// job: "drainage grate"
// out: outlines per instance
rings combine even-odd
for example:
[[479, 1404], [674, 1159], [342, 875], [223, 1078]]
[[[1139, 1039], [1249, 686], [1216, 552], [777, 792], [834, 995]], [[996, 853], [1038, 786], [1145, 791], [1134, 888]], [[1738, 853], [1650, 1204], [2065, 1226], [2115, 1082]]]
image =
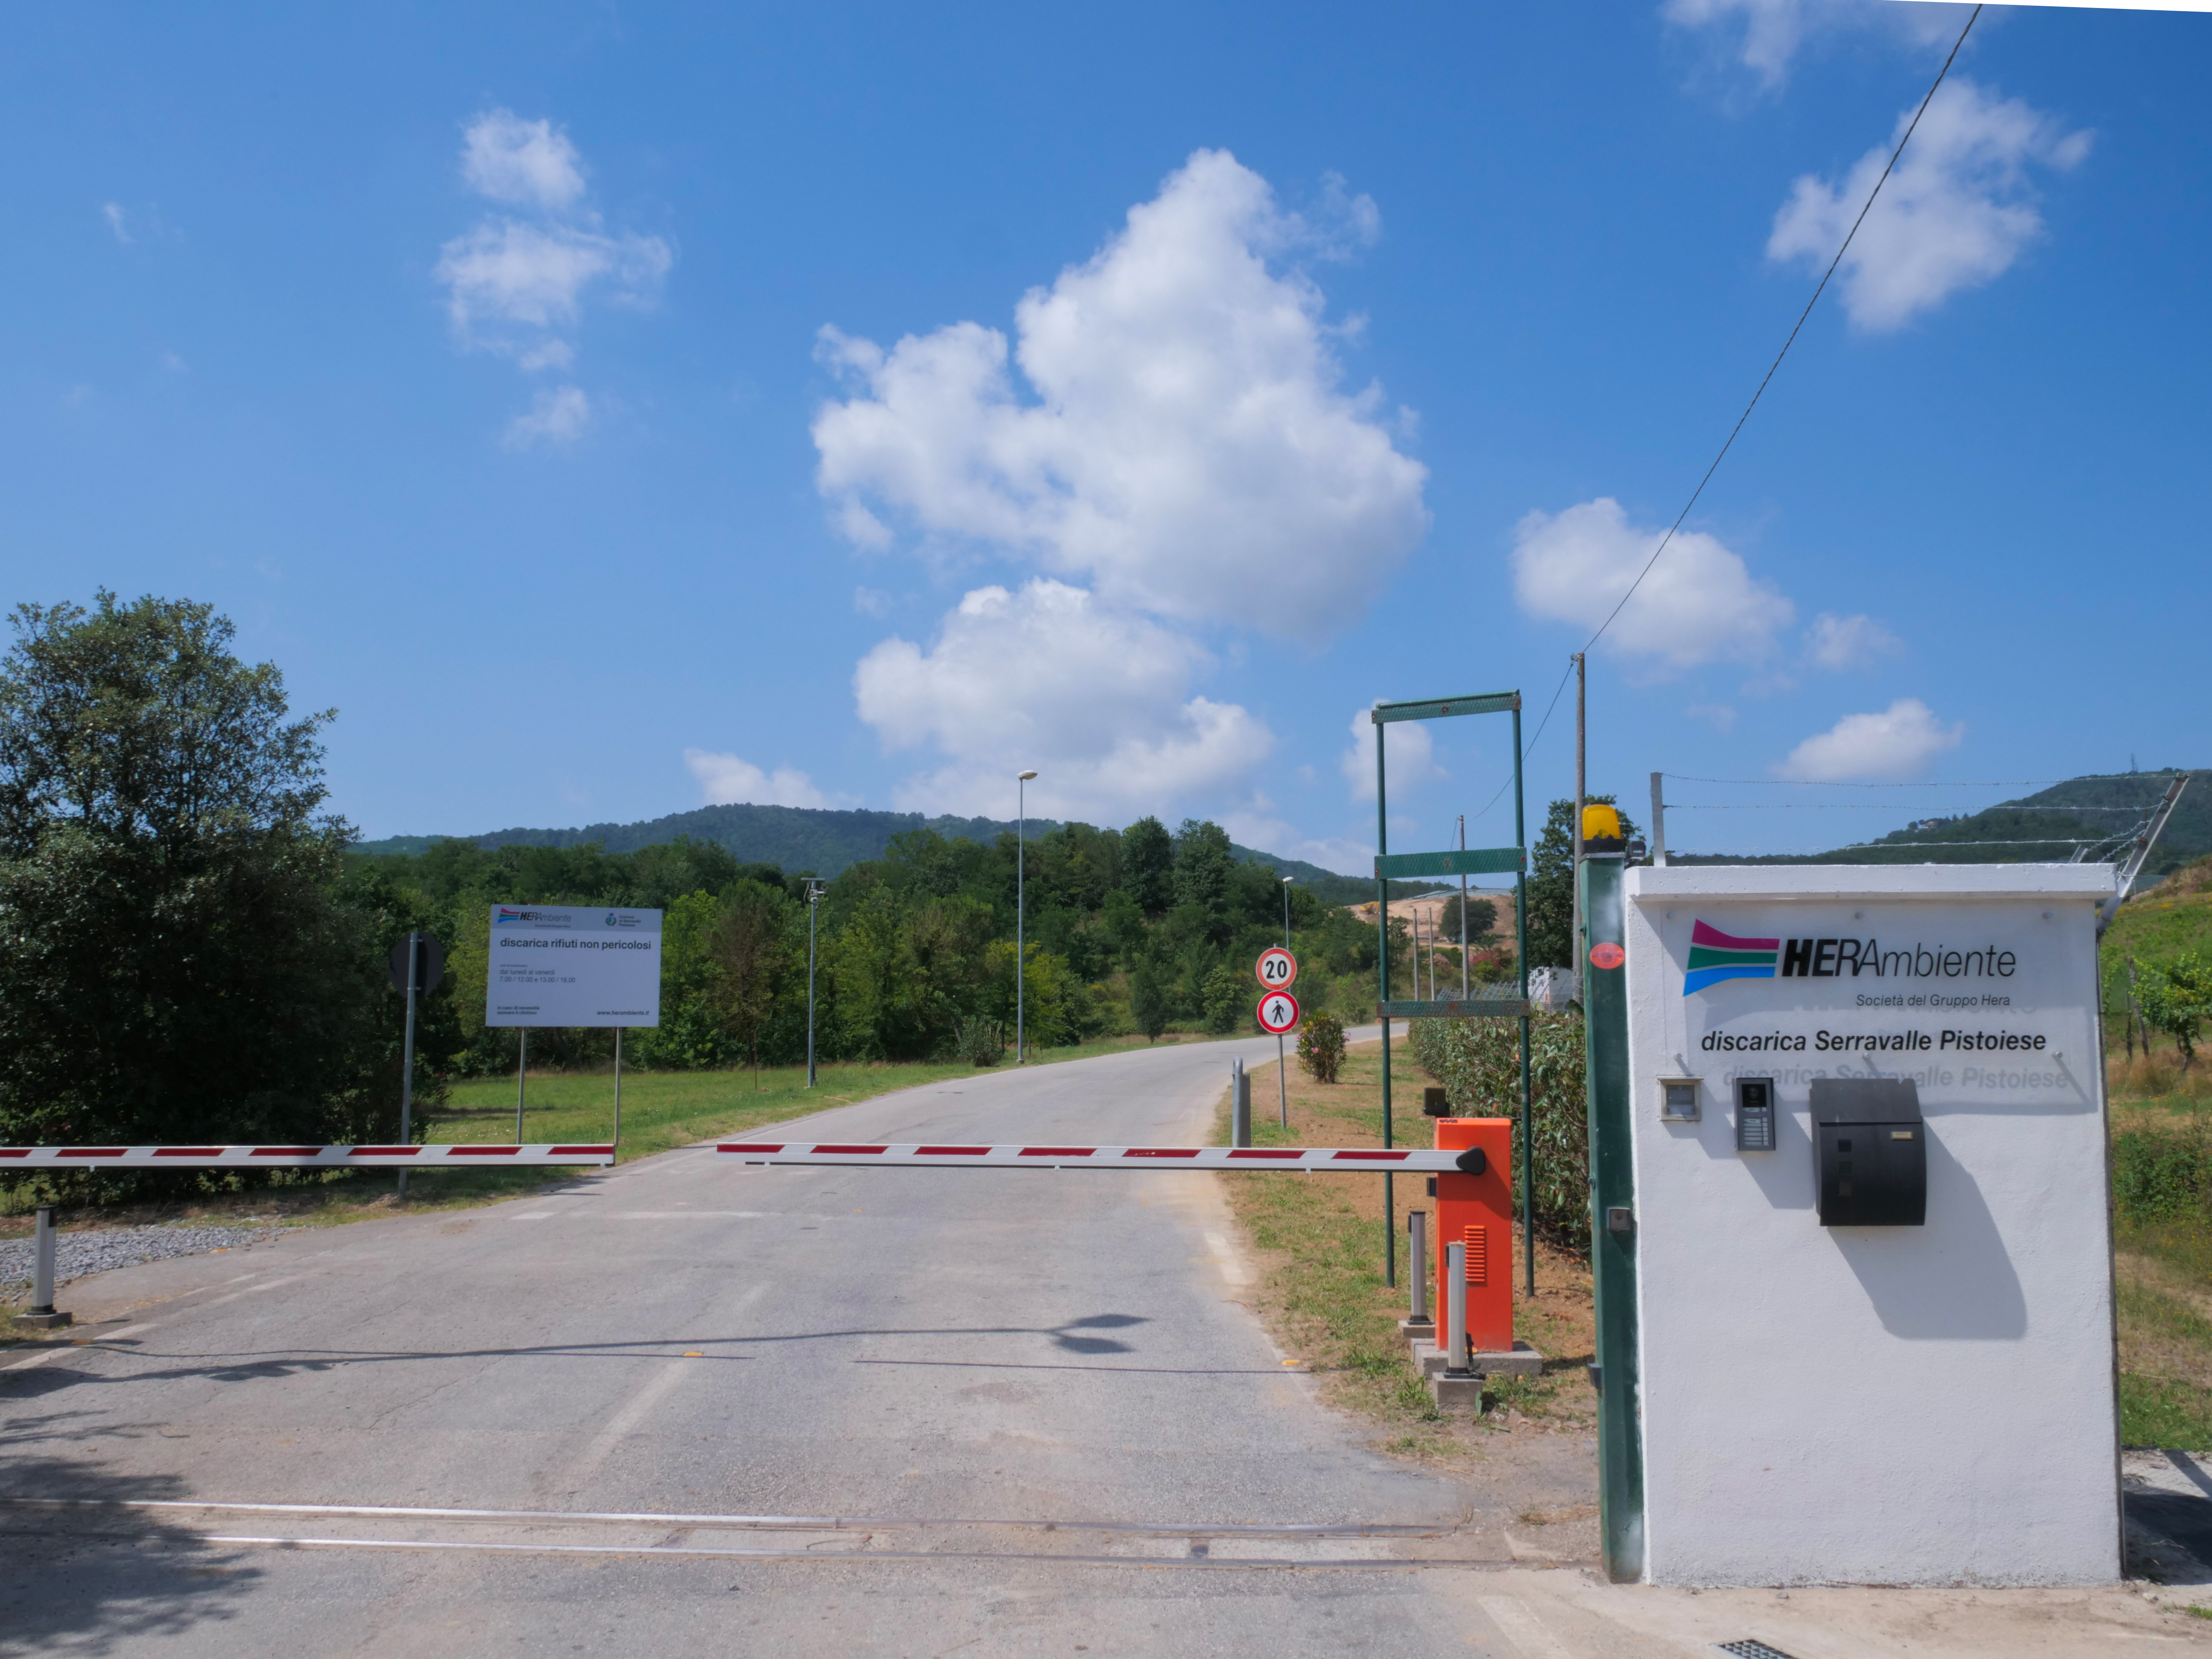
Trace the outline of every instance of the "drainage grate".
[[1734, 1656], [1738, 1659], [1791, 1659], [1791, 1656], [1759, 1640], [1747, 1638], [1716, 1644], [1720, 1650]]

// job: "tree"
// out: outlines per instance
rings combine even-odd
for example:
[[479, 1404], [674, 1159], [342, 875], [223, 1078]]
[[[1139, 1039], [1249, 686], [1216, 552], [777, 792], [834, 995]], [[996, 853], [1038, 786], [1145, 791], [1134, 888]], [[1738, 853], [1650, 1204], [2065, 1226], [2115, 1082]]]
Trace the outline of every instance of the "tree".
[[397, 1133], [399, 1020], [384, 980], [382, 957], [410, 916], [351, 901], [339, 889], [349, 829], [323, 812], [321, 732], [331, 713], [291, 719], [280, 671], [231, 654], [232, 625], [204, 605], [146, 598], [125, 605], [102, 590], [94, 607], [21, 605], [12, 617], [18, 638], [0, 665], [0, 1139], [20, 1144], [387, 1139]]
[[1195, 906], [1206, 912], [1209, 923], [1218, 928], [1226, 921], [1228, 892], [1236, 861], [1228, 836], [1219, 826], [1209, 821], [1185, 819], [1174, 840], [1173, 886], [1176, 906]]
[[2150, 970], [2137, 992], [2145, 1023], [2171, 1037], [2182, 1053], [2185, 1073], [2193, 1063], [2194, 1045], [2206, 1020], [2212, 1018], [2212, 962], [2196, 951], [2187, 951]]
[[[1544, 827], [1533, 850], [1532, 870], [1527, 886], [1527, 938], [1529, 963], [1533, 966], [1572, 966], [1577, 957], [1570, 939], [1573, 902], [1572, 839], [1573, 803], [1571, 798], [1552, 801]], [[1617, 805], [1614, 795], [1592, 794], [1584, 797], [1587, 805]], [[1641, 833], [1625, 811], [1620, 816], [1625, 837], [1633, 837]]]
[[792, 965], [789, 918], [790, 902], [782, 891], [756, 881], [738, 883], [725, 898], [712, 951], [718, 974], [717, 996], [726, 1026], [750, 1054], [759, 1091], [759, 1039], [774, 1018]]
[[1217, 965], [1203, 981], [1202, 994], [1204, 1019], [1206, 1030], [1212, 1035], [1225, 1036], [1235, 1030], [1249, 1002], [1256, 1002], [1256, 986], [1229, 963]]
[[[1466, 936], [1469, 950], [1480, 947], [1497, 927], [1497, 907], [1493, 901], [1469, 896], [1467, 904]], [[1455, 893], [1447, 899], [1440, 917], [1437, 937], [1455, 947], [1461, 939], [1461, 896]]]
[[1131, 1015], [1137, 1030], [1152, 1042], [1165, 1031], [1169, 1018], [1168, 996], [1151, 963], [1141, 962], [1133, 973], [1131, 981]]
[[1174, 878], [1175, 848], [1173, 840], [1157, 817], [1147, 816], [1130, 824], [1121, 835], [1122, 883], [1146, 915], [1158, 915], [1176, 902]]

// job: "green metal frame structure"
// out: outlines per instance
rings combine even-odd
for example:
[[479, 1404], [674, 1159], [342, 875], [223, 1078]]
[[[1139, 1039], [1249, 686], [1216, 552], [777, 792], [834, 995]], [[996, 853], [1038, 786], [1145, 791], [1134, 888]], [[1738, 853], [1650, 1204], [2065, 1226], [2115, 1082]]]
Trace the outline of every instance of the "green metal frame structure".
[[[1378, 1012], [1382, 1036], [1382, 1082], [1383, 1144], [1394, 1144], [1390, 1029], [1393, 1018], [1516, 1018], [1520, 1020], [1520, 1177], [1522, 1202], [1523, 1252], [1528, 1293], [1534, 1291], [1533, 1236], [1533, 1134], [1530, 1079], [1530, 1037], [1526, 930], [1527, 854], [1521, 741], [1521, 696], [1517, 690], [1452, 698], [1378, 703], [1370, 712], [1376, 732], [1377, 813]], [[1386, 735], [1390, 723], [1495, 713], [1511, 714], [1516, 843], [1510, 848], [1392, 854], [1388, 850]], [[1395, 1001], [1390, 995], [1388, 884], [1390, 878], [1510, 872], [1516, 876], [1516, 927], [1519, 997]], [[1394, 1176], [1384, 1172], [1385, 1282], [1396, 1285]]]

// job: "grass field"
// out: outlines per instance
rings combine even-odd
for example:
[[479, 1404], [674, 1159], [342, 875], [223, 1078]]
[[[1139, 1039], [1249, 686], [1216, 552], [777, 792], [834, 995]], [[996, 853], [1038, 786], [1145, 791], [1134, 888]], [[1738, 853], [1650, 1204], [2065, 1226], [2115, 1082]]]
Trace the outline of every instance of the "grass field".
[[[2115, 1249], [2123, 1443], [2197, 1450], [2212, 1449], [2212, 1218], [2201, 1212], [2154, 1223], [2133, 1220], [2124, 1212], [2116, 1218]], [[2114, 1060], [2107, 1067], [2114, 1132], [2143, 1131], [2198, 1146], [2212, 1145], [2212, 1062], [2183, 1073], [2163, 1052], [2150, 1060]]]
[[[763, 1067], [757, 1081], [750, 1071], [625, 1073], [618, 1163], [975, 1071], [970, 1064], [946, 1063], [823, 1063], [813, 1090], [805, 1088], [805, 1066]], [[396, 1173], [389, 1170], [305, 1174], [250, 1191], [208, 1193], [186, 1199], [70, 1212], [63, 1226], [124, 1225], [189, 1218], [229, 1220], [266, 1216], [306, 1224], [333, 1224], [397, 1212]], [[532, 1075], [527, 1081], [523, 1131], [526, 1141], [601, 1142], [614, 1137], [614, 1081], [611, 1067], [595, 1072]], [[433, 1143], [512, 1143], [515, 1130], [516, 1079], [511, 1077], [459, 1083], [423, 1138]], [[414, 1171], [404, 1207], [410, 1210], [465, 1207], [535, 1193], [564, 1176], [547, 1170]], [[1146, 1046], [1142, 1037], [1122, 1036], [1066, 1048], [1031, 1050], [1031, 1064], [1050, 1064]], [[0, 1194], [0, 1237], [20, 1236], [31, 1230], [30, 1194]], [[1162, 1042], [1203, 1042], [1201, 1036], [1170, 1036]]]
[[[1396, 1325], [1407, 1311], [1409, 1288], [1403, 1284], [1407, 1212], [1432, 1206], [1418, 1176], [1396, 1180], [1393, 1222], [1401, 1285], [1382, 1285], [1382, 1182], [1377, 1175], [1223, 1176], [1233, 1212], [1254, 1247], [1262, 1275], [1255, 1305], [1285, 1352], [1322, 1377], [1333, 1403], [1375, 1425], [1382, 1449], [1403, 1455], [1452, 1462], [1474, 1457], [1485, 1437], [1502, 1431], [1576, 1427], [1595, 1420], [1595, 1401], [1584, 1368], [1594, 1355], [1591, 1301], [1587, 1267], [1539, 1244], [1536, 1297], [1516, 1295], [1516, 1333], [1547, 1356], [1547, 1373], [1540, 1378], [1504, 1382], [1492, 1391], [1492, 1413], [1479, 1420], [1437, 1410]], [[1373, 1146], [1381, 1144], [1380, 1044], [1350, 1048], [1339, 1084], [1317, 1085], [1292, 1065], [1289, 1079], [1290, 1128], [1279, 1127], [1277, 1069], [1272, 1063], [1252, 1072], [1255, 1145]], [[1395, 1139], [1401, 1144], [1428, 1145], [1432, 1135], [1419, 1104], [1425, 1077], [1400, 1041], [1393, 1044]], [[1224, 1094], [1216, 1138], [1226, 1141], [1228, 1103]]]

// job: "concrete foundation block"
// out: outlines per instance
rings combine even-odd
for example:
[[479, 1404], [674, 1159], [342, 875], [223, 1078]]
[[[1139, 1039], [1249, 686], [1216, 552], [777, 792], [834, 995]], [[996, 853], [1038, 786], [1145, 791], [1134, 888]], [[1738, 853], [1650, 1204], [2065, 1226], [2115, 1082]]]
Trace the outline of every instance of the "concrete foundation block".
[[1437, 1404], [1440, 1408], [1464, 1410], [1478, 1416], [1483, 1412], [1482, 1390], [1485, 1379], [1476, 1375], [1452, 1376], [1440, 1372], [1430, 1377], [1430, 1386]]
[[[1512, 1350], [1504, 1352], [1479, 1352], [1472, 1356], [1470, 1369], [1477, 1375], [1491, 1376], [1533, 1376], [1543, 1374], [1544, 1357], [1526, 1342], [1516, 1340]], [[1411, 1360], [1426, 1377], [1435, 1378], [1447, 1369], [1447, 1355], [1433, 1341], [1415, 1336], [1410, 1342]]]
[[20, 1313], [15, 1316], [16, 1323], [35, 1329], [51, 1329], [66, 1328], [73, 1323], [73, 1314], [67, 1311], [53, 1311], [44, 1313]]
[[1534, 1376], [1543, 1374], [1544, 1357], [1526, 1342], [1516, 1340], [1510, 1352], [1478, 1352], [1472, 1358], [1471, 1369], [1486, 1376]]
[[1408, 1317], [1397, 1322], [1401, 1334], [1410, 1339], [1433, 1340], [1436, 1330], [1434, 1321], [1428, 1319], [1415, 1319]]

